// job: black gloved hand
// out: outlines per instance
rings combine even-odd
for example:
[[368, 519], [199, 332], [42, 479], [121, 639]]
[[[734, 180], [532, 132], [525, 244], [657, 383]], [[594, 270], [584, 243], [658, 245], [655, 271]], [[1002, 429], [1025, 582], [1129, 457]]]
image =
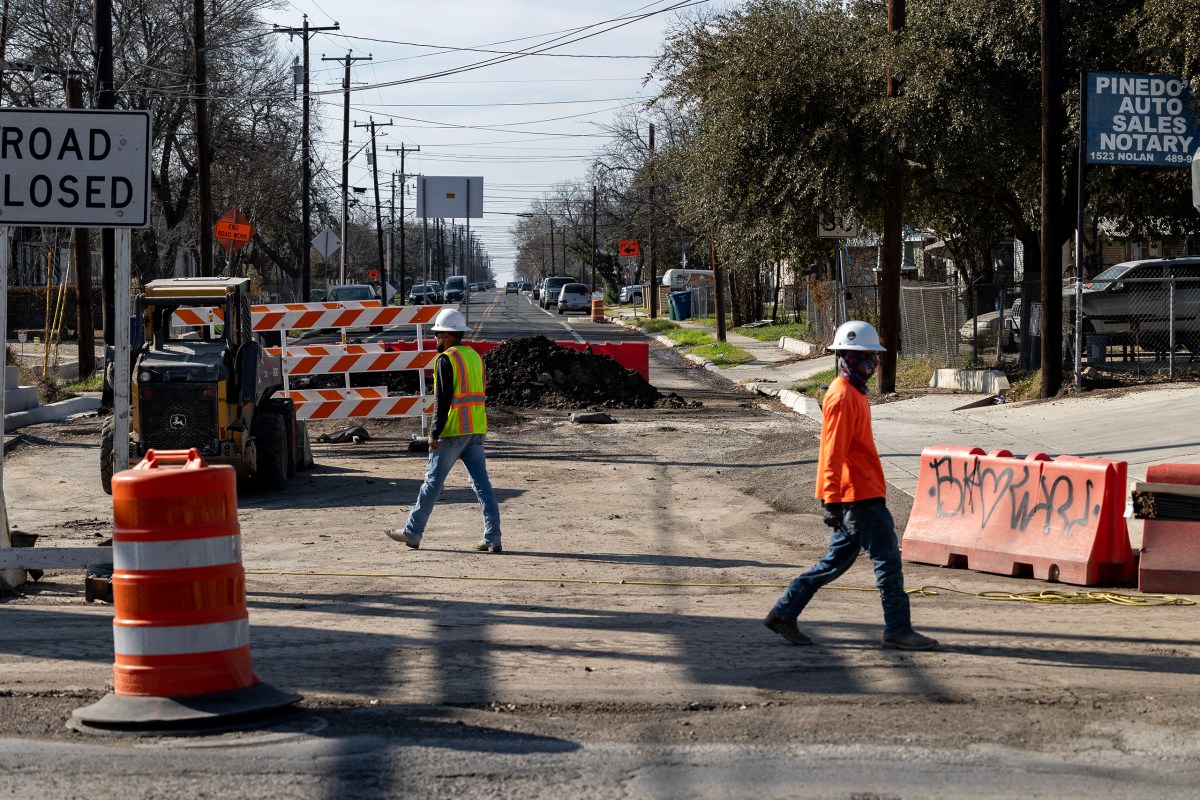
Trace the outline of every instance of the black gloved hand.
[[843, 521], [843, 504], [839, 503], [828, 503], [822, 502], [823, 512], [824, 510], [823, 520], [824, 524], [833, 529], [840, 527]]

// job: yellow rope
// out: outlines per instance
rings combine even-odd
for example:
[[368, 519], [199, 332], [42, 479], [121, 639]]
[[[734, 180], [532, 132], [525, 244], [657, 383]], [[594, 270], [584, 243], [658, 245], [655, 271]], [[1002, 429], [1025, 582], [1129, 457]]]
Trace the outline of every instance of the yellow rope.
[[[710, 583], [568, 578], [535, 578], [404, 573], [359, 573], [339, 572], [246, 570], [246, 575], [273, 576], [438, 580], [564, 584], [578, 584], [686, 588], [725, 588], [732, 589], [755, 588], [784, 588], [787, 584], [773, 583]], [[988, 591], [979, 593], [937, 586], [925, 586], [907, 590], [908, 595], [937, 596], [944, 593], [964, 595], [983, 599], [1060, 605], [1091, 604], [1107, 603], [1132, 607], [1172, 606], [1195, 606], [1198, 601], [1162, 594], [1134, 594], [1105, 591], [1090, 591], [1068, 592], [1053, 590], [1021, 592]], [[874, 587], [827, 586], [825, 590], [876, 592]]]

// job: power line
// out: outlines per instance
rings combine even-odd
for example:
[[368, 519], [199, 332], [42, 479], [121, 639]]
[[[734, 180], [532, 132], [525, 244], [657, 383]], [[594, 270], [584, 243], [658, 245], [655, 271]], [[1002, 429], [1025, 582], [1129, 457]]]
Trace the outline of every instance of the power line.
[[[639, 21], [664, 13], [706, 3], [710, 0], [680, 0], [665, 8], [630, 17], [608, 19], [585, 27], [583, 30], [609, 25], [609, 27], [562, 41], [566, 37], [557, 37], [538, 49], [534, 49], [537, 45], [510, 55], [498, 56], [470, 64], [426, 74], [387, 82], [356, 87], [355, 91], [384, 88], [429, 80], [435, 78], [444, 77], [496, 65], [561, 47], [619, 29]], [[314, 96], [335, 93], [336, 89], [313, 93]]]

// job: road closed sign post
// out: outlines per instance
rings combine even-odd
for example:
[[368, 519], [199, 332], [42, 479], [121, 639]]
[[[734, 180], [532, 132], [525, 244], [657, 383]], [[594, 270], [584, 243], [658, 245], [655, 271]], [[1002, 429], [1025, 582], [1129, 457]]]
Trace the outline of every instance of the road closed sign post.
[[149, 112], [52, 110], [42, 109], [1, 109], [0, 114], [0, 225], [83, 227], [143, 227], [149, 224], [149, 182], [151, 127]]

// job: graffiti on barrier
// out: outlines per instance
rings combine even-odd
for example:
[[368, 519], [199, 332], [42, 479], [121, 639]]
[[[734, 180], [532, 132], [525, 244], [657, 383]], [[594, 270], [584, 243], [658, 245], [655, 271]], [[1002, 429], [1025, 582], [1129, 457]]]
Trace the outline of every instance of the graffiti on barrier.
[[1042, 533], [1047, 535], [1056, 530], [1066, 537], [1076, 528], [1087, 528], [1100, 518], [1101, 505], [1093, 500], [1095, 487], [1091, 478], [1061, 474], [1049, 480], [1040, 465], [1047, 462], [1016, 462], [995, 465], [978, 458], [967, 459], [945, 456], [930, 461], [936, 481], [929, 494], [935, 499], [937, 517], [946, 518], [977, 518], [980, 530], [1004, 522], [1003, 509], [1008, 511], [1008, 525], [1012, 530], [1024, 533], [1040, 517]]

